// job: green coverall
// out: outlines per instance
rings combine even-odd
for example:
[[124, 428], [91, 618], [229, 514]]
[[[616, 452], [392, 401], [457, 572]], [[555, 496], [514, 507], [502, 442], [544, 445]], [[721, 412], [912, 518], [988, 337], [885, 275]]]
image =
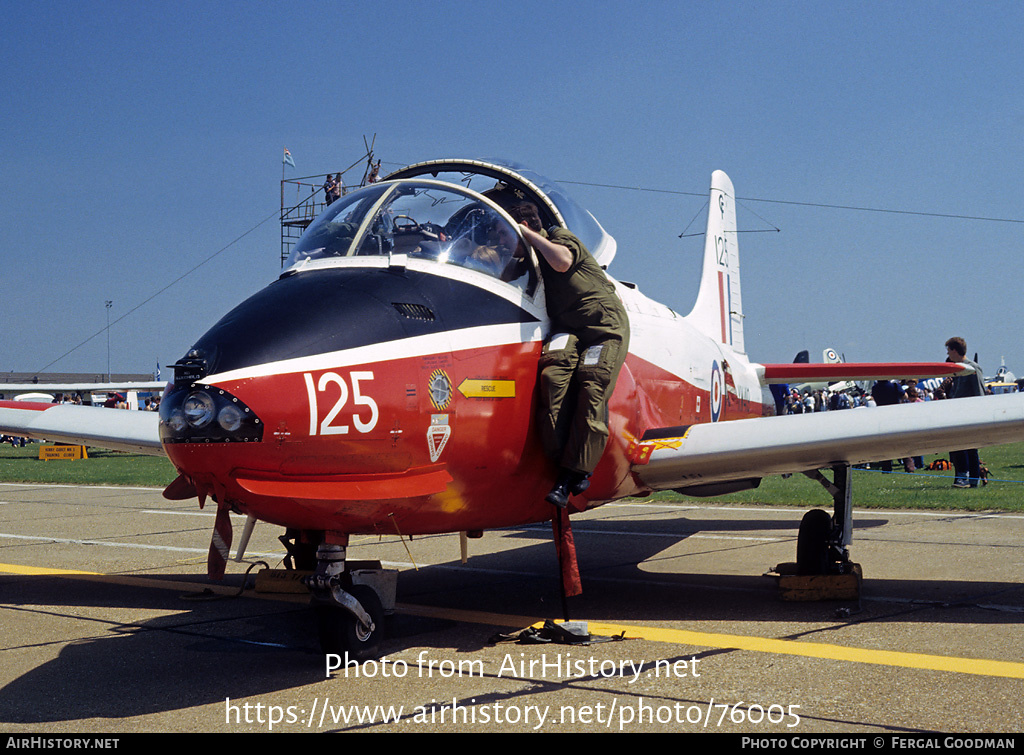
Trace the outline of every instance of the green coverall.
[[543, 234], [553, 242], [567, 247], [573, 255], [572, 264], [566, 272], [556, 272], [541, 255], [539, 261], [544, 282], [547, 310], [552, 323], [551, 333], [540, 359], [540, 411], [541, 431], [546, 453], [564, 469], [589, 476], [601, 458], [609, 435], [607, 405], [628, 350], [629, 324], [625, 309], [607, 276], [580, 240], [568, 230], [558, 228]]

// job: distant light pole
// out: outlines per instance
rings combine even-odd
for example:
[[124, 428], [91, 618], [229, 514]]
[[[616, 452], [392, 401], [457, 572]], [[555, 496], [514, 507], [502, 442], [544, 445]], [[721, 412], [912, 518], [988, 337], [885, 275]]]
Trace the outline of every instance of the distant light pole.
[[106, 300], [105, 302], [107, 321], [106, 329], [107, 331], [107, 383], [111, 382], [110, 359], [110, 333], [109, 329], [110, 325], [110, 310], [112, 306], [112, 300]]

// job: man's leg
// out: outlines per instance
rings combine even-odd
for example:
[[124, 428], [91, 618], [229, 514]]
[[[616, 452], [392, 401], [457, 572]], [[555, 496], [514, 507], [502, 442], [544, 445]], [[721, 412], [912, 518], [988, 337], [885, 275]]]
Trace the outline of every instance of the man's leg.
[[581, 355], [576, 369], [575, 378], [579, 393], [568, 441], [562, 459], [562, 466], [570, 471], [586, 476], [593, 472], [603, 453], [608, 437], [608, 403], [626, 354], [626, 344], [619, 338], [613, 337], [581, 349]]
[[981, 476], [979, 454], [977, 449], [970, 449], [965, 452], [967, 460], [967, 466], [969, 478], [969, 486], [973, 488], [977, 487]]
[[950, 452], [950, 461], [954, 469], [954, 487], [967, 487], [969, 483], [967, 479], [968, 475], [968, 460], [966, 451], [961, 450]]
[[572, 381], [578, 359], [577, 349], [578, 339], [574, 334], [556, 334], [545, 343], [539, 362], [539, 421], [541, 437], [545, 452], [554, 462], [559, 460], [567, 443], [572, 412], [575, 402], [571, 393]]

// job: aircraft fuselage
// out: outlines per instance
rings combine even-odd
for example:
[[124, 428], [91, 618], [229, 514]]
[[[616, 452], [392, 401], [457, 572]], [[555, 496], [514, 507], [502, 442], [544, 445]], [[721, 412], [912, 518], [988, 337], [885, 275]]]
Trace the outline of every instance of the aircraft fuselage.
[[[544, 457], [536, 427], [538, 359], [550, 329], [538, 263], [506, 210], [525, 195], [537, 204], [546, 226], [569, 224], [604, 265], [615, 255], [615, 243], [593, 218], [546, 181], [525, 169], [474, 161], [438, 161], [411, 167], [335, 202], [305, 231], [283, 276], [224, 316], [175, 367], [175, 380], [161, 404], [161, 436], [167, 455], [199, 494], [284, 527], [345, 533], [430, 533], [491, 528], [551, 519], [552, 509], [543, 499], [555, 475], [555, 465]], [[701, 328], [627, 284], [615, 284], [631, 321], [630, 351], [609, 404], [610, 440], [584, 497], [572, 501], [576, 508], [650, 491], [634, 473], [667, 436], [644, 437], [652, 428], [683, 434], [688, 425], [759, 416], [767, 412], [761, 386], [747, 358], [727, 345], [742, 338], [735, 240], [726, 229], [715, 233], [702, 281]], [[713, 214], [734, 225], [731, 198], [722, 192]], [[471, 180], [483, 180], [488, 189], [470, 188]]]
[[[165, 435], [165, 449], [175, 466], [192, 480], [198, 490], [272, 523], [304, 529], [414, 534], [499, 527], [549, 519], [552, 509], [543, 499], [556, 470], [543, 456], [535, 425], [537, 361], [549, 327], [542, 308], [516, 306], [493, 291], [497, 286], [482, 276], [472, 285], [474, 275], [410, 262], [400, 271], [370, 262], [285, 276], [235, 309], [198, 341], [194, 352], [218, 360], [211, 374], [192, 383], [178, 379], [162, 404], [165, 415], [196, 390], [225, 391], [260, 419], [261, 440], [205, 438], [195, 430], [184, 440]], [[631, 349], [609, 405], [611, 438], [585, 498], [589, 504], [650, 492], [629, 472], [659, 441], [643, 439], [646, 430], [763, 415], [761, 389], [747, 361], [691, 329], [682, 317], [631, 288], [618, 285], [631, 320]]]

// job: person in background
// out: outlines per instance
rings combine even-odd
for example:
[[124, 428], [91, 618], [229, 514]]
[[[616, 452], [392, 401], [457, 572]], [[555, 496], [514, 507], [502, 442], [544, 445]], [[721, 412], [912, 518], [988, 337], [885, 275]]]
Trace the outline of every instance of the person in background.
[[[984, 395], [981, 369], [978, 364], [966, 358], [966, 341], [960, 337], [952, 337], [945, 344], [948, 361], [966, 365], [974, 368], [974, 374], [952, 377], [947, 397], [952, 398], [974, 397]], [[977, 448], [950, 452], [950, 460], [954, 468], [953, 488], [977, 488], [980, 477], [980, 462]]]
[[332, 204], [337, 198], [338, 186], [333, 174], [328, 174], [323, 185], [325, 204], [328, 206]]

